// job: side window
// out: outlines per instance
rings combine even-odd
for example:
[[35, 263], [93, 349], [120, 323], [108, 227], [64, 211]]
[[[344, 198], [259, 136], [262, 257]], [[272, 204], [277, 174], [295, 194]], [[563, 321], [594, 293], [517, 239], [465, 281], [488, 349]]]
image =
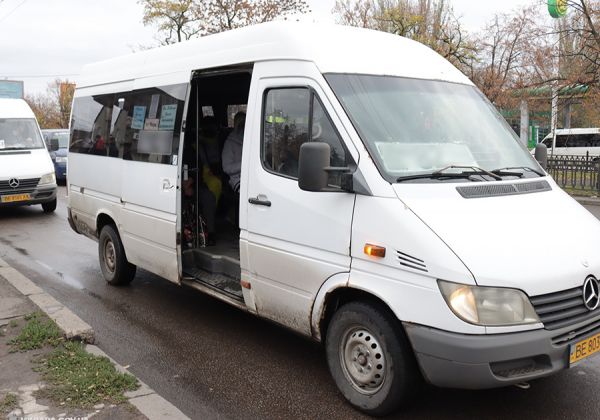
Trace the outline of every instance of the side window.
[[553, 141], [552, 137], [549, 138], [544, 140], [542, 143], [547, 146], [548, 149], [551, 149], [552, 147], [552, 139]]
[[136, 161], [169, 164], [175, 162], [178, 151], [184, 103], [187, 90], [187, 84], [182, 84], [134, 91], [120, 95], [116, 102], [123, 104], [117, 115], [117, 121], [113, 127], [115, 131], [115, 140], [119, 154], [123, 159]]
[[110, 135], [113, 100], [114, 95], [111, 94], [107, 95], [101, 95], [75, 98], [73, 108], [71, 123], [71, 132], [69, 150], [70, 152], [99, 155], [107, 155], [107, 140]]
[[569, 141], [569, 136], [563, 135], [557, 135], [556, 137], [556, 141], [555, 145], [557, 148], [560, 147], [567, 147], [568, 139]]
[[308, 124], [310, 108], [310, 90], [306, 88], [291, 88], [287, 89], [272, 89], [267, 92], [264, 105], [262, 151], [262, 161], [267, 170], [284, 175], [297, 178], [299, 149], [301, 144], [308, 140]]
[[[263, 119], [263, 129], [261, 149], [261, 159], [266, 170], [296, 179], [298, 175], [298, 163], [300, 146], [307, 141], [327, 142], [331, 148], [331, 166], [343, 166], [347, 165], [346, 156], [346, 151], [338, 134], [318, 97], [309, 88], [279, 88], [267, 90], [264, 98]], [[334, 186], [341, 186], [340, 174], [335, 174], [330, 175], [329, 183]]]

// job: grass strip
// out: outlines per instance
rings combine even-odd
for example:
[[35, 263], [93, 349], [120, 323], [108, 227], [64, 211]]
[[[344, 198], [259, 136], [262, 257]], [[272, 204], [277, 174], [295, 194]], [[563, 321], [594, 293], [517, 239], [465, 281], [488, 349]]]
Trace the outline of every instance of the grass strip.
[[131, 375], [118, 372], [108, 358], [96, 356], [86, 352], [83, 344], [79, 342], [69, 341], [58, 347], [50, 354], [38, 360], [40, 373], [48, 385], [42, 392], [44, 396], [63, 406], [88, 408], [100, 403], [109, 403], [118, 404], [127, 400], [122, 393], [137, 389], [139, 385], [136, 378]]
[[6, 415], [13, 410], [18, 407], [18, 403], [17, 398], [14, 394], [8, 392], [0, 402], [0, 415], [4, 416]]
[[10, 351], [13, 352], [19, 351], [23, 352], [29, 350], [42, 348], [46, 345], [57, 346], [62, 340], [62, 335], [60, 330], [54, 322], [41, 313], [37, 312], [24, 317], [27, 323], [20, 332], [19, 335], [8, 342], [11, 347]]

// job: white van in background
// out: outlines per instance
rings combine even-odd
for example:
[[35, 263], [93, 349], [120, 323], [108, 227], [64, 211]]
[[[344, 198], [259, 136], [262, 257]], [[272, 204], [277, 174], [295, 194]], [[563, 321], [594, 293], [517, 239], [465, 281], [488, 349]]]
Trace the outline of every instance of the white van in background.
[[[88, 65], [82, 71], [73, 104], [68, 173], [70, 227], [98, 241], [100, 267], [108, 284], [128, 284], [139, 266], [177, 284], [190, 286], [236, 307], [265, 318], [324, 343], [330, 371], [341, 392], [352, 405], [370, 414], [385, 415], [410, 400], [421, 378], [437, 386], [476, 389], [505, 386], [546, 376], [575, 365], [600, 349], [600, 222], [558, 187], [521, 144], [495, 108], [459, 70], [426, 46], [391, 34], [349, 27], [291, 22], [274, 22], [235, 30]], [[526, 216], [542, 213], [560, 224], [548, 230]], [[543, 259], [531, 258], [531, 248], [549, 243]]]
[[553, 146], [553, 135], [551, 131], [541, 142], [548, 147], [548, 156], [564, 156], [564, 155], [600, 157], [600, 128], [574, 128], [570, 129], [556, 129], [556, 141]]
[[0, 98], [0, 207], [41, 204], [44, 212], [49, 213], [56, 209], [56, 183], [54, 167], [47, 150], [34, 114], [26, 102], [21, 99]]

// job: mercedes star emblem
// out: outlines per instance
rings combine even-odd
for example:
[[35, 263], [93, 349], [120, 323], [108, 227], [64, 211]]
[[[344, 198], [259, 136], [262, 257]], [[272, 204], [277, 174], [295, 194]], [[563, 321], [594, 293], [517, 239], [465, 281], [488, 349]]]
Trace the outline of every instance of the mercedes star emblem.
[[15, 178], [11, 178], [8, 182], [9, 186], [14, 189], [18, 187], [19, 185], [19, 180]]
[[588, 310], [593, 311], [599, 306], [600, 302], [600, 286], [597, 279], [592, 276], [586, 277], [583, 287], [583, 297], [584, 303]]

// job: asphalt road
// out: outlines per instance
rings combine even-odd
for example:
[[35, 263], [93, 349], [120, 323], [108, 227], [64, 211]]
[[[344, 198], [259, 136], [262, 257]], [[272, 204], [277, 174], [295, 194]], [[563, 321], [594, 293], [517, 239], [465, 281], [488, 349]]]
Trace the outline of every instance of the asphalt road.
[[[140, 269], [131, 286], [118, 288], [105, 285], [98, 264], [96, 243], [71, 231], [66, 220], [65, 188], [61, 187], [57, 212], [51, 215], [43, 214], [40, 206], [0, 210], [0, 255], [80, 316], [96, 330], [98, 346], [123, 365], [128, 365], [131, 371], [192, 418], [237, 418], [286, 419], [306, 418], [349, 419], [363, 417], [344, 402], [329, 375], [323, 350], [320, 346], [268, 322], [261, 320], [193, 290], [175, 285]], [[417, 398], [396, 417], [414, 419], [457, 418], [543, 418], [548, 419], [581, 418], [598, 418], [600, 410], [600, 355], [553, 377], [532, 382], [527, 390], [514, 387], [484, 391], [462, 391], [425, 387]]]

